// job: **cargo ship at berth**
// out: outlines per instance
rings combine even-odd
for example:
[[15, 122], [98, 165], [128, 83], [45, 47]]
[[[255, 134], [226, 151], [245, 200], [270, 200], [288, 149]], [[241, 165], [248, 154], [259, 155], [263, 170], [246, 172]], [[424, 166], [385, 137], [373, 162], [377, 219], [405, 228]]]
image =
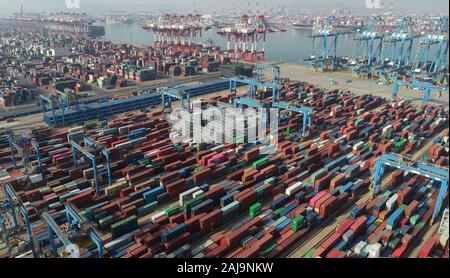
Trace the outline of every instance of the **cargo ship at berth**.
[[[324, 21], [324, 18], [314, 18], [304, 17], [299, 20], [292, 22], [292, 28], [297, 29], [314, 29], [314, 26]], [[337, 19], [339, 20], [341, 24], [336, 25], [336, 28], [344, 28], [350, 30], [355, 30], [353, 31], [362, 30], [364, 27], [364, 23], [362, 20], [350, 18], [349, 19], [345, 18], [341, 19]]]

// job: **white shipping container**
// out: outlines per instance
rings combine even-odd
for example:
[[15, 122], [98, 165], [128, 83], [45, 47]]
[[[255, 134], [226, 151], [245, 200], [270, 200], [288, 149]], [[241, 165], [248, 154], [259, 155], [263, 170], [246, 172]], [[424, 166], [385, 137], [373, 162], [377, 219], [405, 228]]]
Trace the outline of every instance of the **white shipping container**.
[[386, 207], [390, 210], [394, 207], [393, 206], [396, 202], [398, 197], [398, 193], [394, 194], [386, 203]]
[[165, 211], [164, 210], [157, 213], [152, 215], [151, 218], [152, 222], [155, 223], [156, 219], [157, 219], [162, 216], [165, 215]]
[[179, 195], [179, 200], [180, 206], [183, 206], [185, 202], [193, 198], [192, 194], [201, 188], [197, 187], [194, 187], [180, 194]]
[[363, 148], [363, 147], [365, 143], [362, 141], [361, 141], [357, 143], [353, 146], [353, 151], [357, 151]]
[[76, 127], [69, 129], [69, 134], [78, 133], [84, 131], [84, 130], [83, 126], [80, 126]]
[[392, 128], [392, 125], [389, 125], [385, 127], [382, 129], [383, 134], [384, 133], [389, 129]]
[[361, 254], [363, 249], [366, 247], [367, 243], [364, 241], [360, 241], [360, 242], [356, 244], [353, 250], [355, 254], [359, 255]]
[[34, 174], [36, 175], [31, 175], [29, 176], [31, 183], [37, 183], [43, 180], [42, 175], [40, 174]]
[[378, 258], [380, 257], [380, 253], [382, 245], [378, 243], [374, 244], [370, 244], [368, 247], [368, 250], [369, 258]]
[[295, 194], [303, 187], [303, 183], [302, 182], [298, 182], [293, 185], [287, 188], [285, 192], [288, 196], [291, 196]]
[[197, 191], [192, 194], [193, 198], [195, 198], [199, 195], [205, 192], [201, 190], [199, 190]]

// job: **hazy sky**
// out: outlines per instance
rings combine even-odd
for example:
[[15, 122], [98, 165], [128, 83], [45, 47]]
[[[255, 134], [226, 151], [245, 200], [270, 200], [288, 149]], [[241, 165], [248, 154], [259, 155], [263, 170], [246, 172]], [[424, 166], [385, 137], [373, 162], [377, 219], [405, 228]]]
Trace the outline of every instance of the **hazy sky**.
[[[181, 11], [192, 12], [195, 3], [197, 8], [205, 13], [211, 12], [213, 5], [220, 10], [234, 3], [246, 6], [249, 2], [253, 8], [258, 2], [260, 7], [264, 5], [275, 8], [280, 4], [286, 5], [289, 10], [295, 9], [296, 10], [314, 8], [320, 9], [321, 8], [330, 9], [338, 7], [357, 8], [363, 8], [366, 0], [77, 0], [80, 1], [82, 11], [86, 11], [94, 13], [110, 11], [111, 10], [124, 10], [133, 11], [174, 9], [176, 11]], [[0, 14], [6, 14], [20, 10], [20, 5], [23, 4], [25, 11], [42, 11], [46, 10], [59, 11], [63, 10], [72, 11], [76, 11], [67, 9], [65, 4], [66, 0], [0, 0]], [[388, 6], [390, 2], [394, 2], [395, 8], [398, 9], [416, 11], [436, 11], [449, 12], [449, 4], [448, 0], [384, 0], [385, 5]]]

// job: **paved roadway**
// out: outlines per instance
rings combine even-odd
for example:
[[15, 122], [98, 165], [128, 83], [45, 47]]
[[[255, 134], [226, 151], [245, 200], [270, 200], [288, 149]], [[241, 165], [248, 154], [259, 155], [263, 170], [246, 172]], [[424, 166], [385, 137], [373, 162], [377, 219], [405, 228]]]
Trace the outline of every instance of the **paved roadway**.
[[[289, 78], [293, 80], [305, 81], [316, 86], [331, 90], [332, 89], [342, 89], [347, 88], [352, 92], [356, 94], [370, 94], [384, 97], [390, 101], [392, 94], [393, 85], [379, 85], [376, 80], [358, 78], [352, 77], [350, 73], [344, 72], [327, 72], [323, 73], [310, 71], [306, 66], [294, 64], [283, 63], [278, 65], [280, 68], [282, 77]], [[422, 91], [402, 88], [399, 91], [399, 98], [412, 101], [416, 105], [422, 105]], [[445, 105], [448, 110], [449, 98], [448, 93], [443, 93], [441, 98], [437, 97], [437, 92], [433, 92], [430, 98], [430, 104], [439, 105]], [[330, 84], [330, 78], [336, 81], [337, 85]], [[264, 71], [266, 77], [271, 75], [269, 71]], [[345, 83], [349, 80], [353, 81], [350, 83]]]

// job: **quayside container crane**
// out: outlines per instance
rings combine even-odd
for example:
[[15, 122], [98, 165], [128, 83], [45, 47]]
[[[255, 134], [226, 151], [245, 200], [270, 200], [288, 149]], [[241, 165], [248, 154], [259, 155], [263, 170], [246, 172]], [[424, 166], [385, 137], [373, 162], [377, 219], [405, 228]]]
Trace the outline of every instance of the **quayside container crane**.
[[408, 16], [403, 18], [398, 27], [391, 33], [384, 37], [382, 44], [382, 48], [378, 62], [377, 71], [379, 78], [384, 81], [395, 81], [400, 78], [405, 78], [412, 65], [412, 51], [415, 40], [421, 37], [421, 35], [412, 18]]
[[338, 39], [343, 35], [352, 33], [344, 28], [338, 28], [339, 23], [335, 16], [329, 16], [325, 22], [325, 23], [315, 27], [311, 35], [309, 36], [312, 40], [311, 55], [304, 60], [309, 63], [312, 70], [321, 72], [329, 70], [335, 70], [341, 66], [338, 60], [337, 51]]
[[384, 154], [377, 159], [374, 172], [372, 186], [372, 196], [378, 194], [380, 190], [382, 179], [386, 171], [386, 166], [393, 168], [404, 170], [404, 171], [426, 177], [434, 181], [433, 185], [436, 186], [440, 184], [438, 197], [437, 198], [431, 221], [432, 224], [440, 211], [446, 194], [448, 190], [449, 176], [448, 169], [441, 168], [422, 161], [415, 161], [407, 157], [393, 154]]
[[435, 84], [440, 84], [448, 73], [448, 59], [447, 57], [449, 49], [449, 17], [441, 17], [430, 29], [419, 42], [415, 57], [409, 75], [415, 81], [429, 81]]
[[[264, 60], [266, 44], [266, 37], [268, 32], [275, 32], [278, 30], [268, 22], [264, 15], [258, 15], [252, 16], [246, 15], [242, 15], [236, 22], [225, 27], [219, 29], [217, 33], [227, 39], [227, 51], [230, 59], [240, 60], [239, 59], [251, 62], [260, 60]], [[234, 49], [231, 47], [234, 41]]]
[[381, 16], [374, 16], [371, 23], [366, 30], [356, 36], [354, 40], [355, 43], [353, 53], [353, 59], [349, 61], [349, 65], [352, 69], [352, 74], [356, 77], [371, 78], [373, 73], [373, 67], [375, 66], [381, 55], [382, 45], [383, 40], [387, 34], [391, 33], [392, 31]]
[[411, 82], [401, 81], [397, 81], [394, 83], [392, 95], [393, 100], [396, 100], [398, 96], [398, 91], [401, 86], [405, 86], [410, 88], [422, 90], [423, 92], [422, 104], [425, 105], [423, 106], [428, 105], [430, 96], [432, 92], [447, 92], [448, 94], [448, 88], [446, 87], [442, 87], [434, 85], [429, 83], [423, 82]]
[[212, 23], [206, 18], [198, 14], [191, 14], [183, 15], [172, 12], [168, 12], [152, 21], [147, 23], [142, 28], [153, 32], [155, 45], [157, 47], [162, 47], [166, 46], [173, 47], [177, 47], [180, 49], [192, 49], [200, 45], [197, 39], [202, 37], [202, 32], [206, 31], [212, 28]]

